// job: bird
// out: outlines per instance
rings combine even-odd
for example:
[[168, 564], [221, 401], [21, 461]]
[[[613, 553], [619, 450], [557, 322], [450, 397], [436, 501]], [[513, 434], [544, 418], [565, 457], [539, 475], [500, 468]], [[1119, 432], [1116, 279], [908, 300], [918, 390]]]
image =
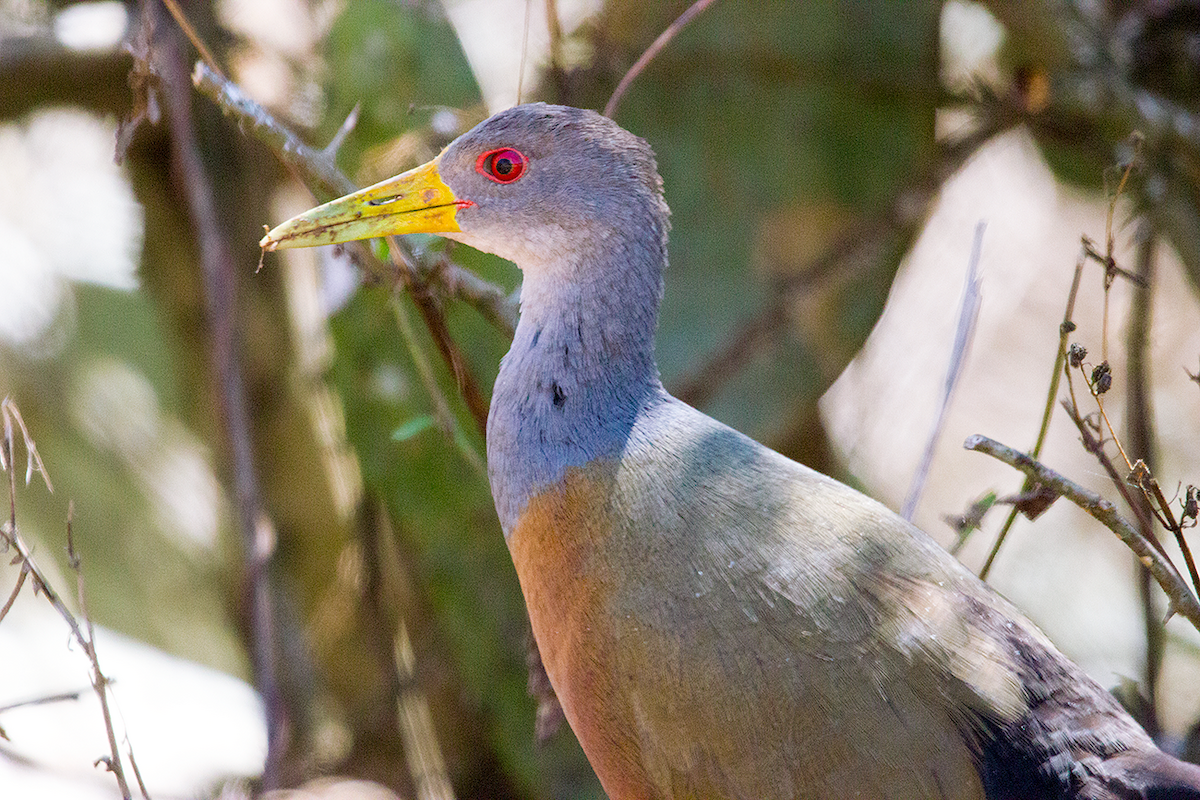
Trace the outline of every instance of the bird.
[[1061, 653], [1034, 624], [921, 530], [855, 489], [801, 465], [676, 399], [662, 386], [653, 345], [668, 258], [669, 213], [653, 151], [647, 142], [594, 111], [532, 102], [499, 112], [456, 139], [428, 164], [299, 215], [270, 231], [260, 243], [266, 251], [412, 232], [435, 233], [515, 262], [522, 272], [519, 323], [496, 380], [486, 427], [487, 477], [548, 676], [583, 750], [611, 800], [824, 800], [829, 799], [1200, 800], [1200, 768], [1168, 756], [1101, 686]]

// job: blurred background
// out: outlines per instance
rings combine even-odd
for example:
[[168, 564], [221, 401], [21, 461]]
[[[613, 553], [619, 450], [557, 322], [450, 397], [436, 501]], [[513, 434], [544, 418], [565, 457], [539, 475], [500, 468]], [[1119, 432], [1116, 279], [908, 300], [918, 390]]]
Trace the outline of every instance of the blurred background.
[[[330, 187], [306, 186], [251, 131], [191, 87], [195, 50], [159, 2], [0, 0], [0, 394], [17, 404], [56, 489], [23, 481], [24, 450], [15, 453], [17, 527], [52, 583], [78, 611], [65, 545], [69, 501], [102, 665], [113, 682], [117, 732], [155, 798], [247, 796], [265, 787], [379, 798], [603, 798], [588, 765], [529, 672], [529, 628], [483, 472], [483, 438], [425, 320], [440, 319], [485, 399], [509, 339], [503, 325], [423, 284], [422, 303], [354, 251], [314, 250], [258, 259], [261, 230], [329, 197]], [[671, 258], [658, 343], [664, 383], [680, 397], [791, 456], [852, 483], [899, 510], [932, 436], [932, 465], [914, 519], [948, 547], [959, 537], [948, 521], [990, 491], [1009, 496], [1022, 487], [1017, 473], [960, 445], [973, 432], [1027, 450], [1037, 435], [1083, 235], [1105, 252], [1109, 210], [1116, 265], [1142, 279], [1117, 278], [1106, 298], [1103, 265], [1085, 263], [1071, 338], [1111, 363], [1115, 382], [1104, 406], [1131, 458], [1145, 458], [1170, 499], [1200, 479], [1200, 2], [718, 0], [678, 34], [632, 84], [613, 116], [655, 147], [673, 214]], [[229, 79], [319, 150], [337, 136], [336, 164], [361, 186], [420, 163], [489, 113], [532, 98], [601, 109], [632, 63], [690, 3], [635, 0], [183, 0], [178, 5]], [[1180, 618], [1162, 624], [1167, 605], [1113, 535], [1064, 501], [1034, 521], [1017, 520], [988, 577], [1104, 686], [1115, 686], [1167, 749], [1200, 753], [1200, 635]], [[109, 750], [84, 655], [48, 604], [26, 585], [0, 623], [0, 776], [5, 796], [117, 797], [112, 777], [92, 764]], [[977, 222], [984, 222], [977, 329], [943, 425], [935, 427]], [[1117, 491], [1058, 409], [1042, 460], [1115, 501]], [[423, 236], [411, 245], [423, 270], [461, 265], [510, 294], [520, 274], [498, 259]], [[992, 510], [958, 553], [977, 572], [987, 558], [1008, 508]], [[0, 565], [0, 597], [13, 591], [19, 566]], [[1134, 163], [1127, 187], [1112, 204], [1124, 166]]]

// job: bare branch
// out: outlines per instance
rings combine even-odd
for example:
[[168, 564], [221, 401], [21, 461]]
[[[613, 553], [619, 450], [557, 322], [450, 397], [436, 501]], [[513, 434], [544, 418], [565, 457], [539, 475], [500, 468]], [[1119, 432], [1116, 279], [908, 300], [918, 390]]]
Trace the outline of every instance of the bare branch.
[[[1031, 452], [1033, 459], [1038, 457], [1045, 442], [1057, 395], [1067, 360], [1069, 337], [1077, 328], [1073, 320], [1074, 308], [1082, 278], [1083, 269], [1087, 257], [1086, 241], [1077, 259], [1071, 287], [1069, 291], [1060, 328], [1060, 339], [1038, 434]], [[981, 579], [986, 579], [1019, 513], [1019, 509], [1014, 506], [999, 531], [979, 574]], [[1031, 481], [1027, 478], [1021, 490], [1026, 491], [1033, 487]]]
[[74, 547], [73, 530], [74, 505], [72, 500], [68, 505], [67, 532], [68, 562], [76, 576], [79, 611], [87, 630], [87, 641], [80, 641], [92, 666], [92, 684], [100, 704], [111, 755], [107, 763], [112, 771], [125, 800], [130, 800], [131, 796], [120, 755], [108, 700], [108, 687], [110, 682], [101, 669], [95, 645], [95, 635], [94, 624], [87, 611], [84, 579], [82, 568], [82, 561]]
[[13, 455], [14, 423], [21, 431], [28, 456], [27, 481], [35, 460], [37, 470], [47, 477], [34, 443], [15, 403], [6, 397], [0, 404], [4, 436], [0, 444], [0, 466], [9, 473], [10, 517], [0, 529], [0, 542], [4, 550], [15, 549], [17, 554], [12, 563], [20, 565], [16, 585], [0, 611], [0, 621], [8, 613], [27, 577], [32, 579], [34, 592], [45, 597], [70, 628], [73, 639], [79, 644], [91, 663], [91, 681], [100, 703], [110, 746], [110, 754], [100, 759], [114, 775], [124, 800], [131, 798], [121, 762], [107, 696], [108, 679], [101, 670], [94, 645], [95, 637], [94, 627], [86, 611], [83, 577], [80, 560], [74, 546], [72, 525], [73, 521], [73, 503], [69, 503], [67, 521], [68, 560], [77, 577], [77, 587], [81, 617], [87, 629], [86, 633], [76, 617], [48, 581], [34, 559], [31, 550], [20, 535], [16, 520], [16, 497], [15, 466]]
[[1167, 595], [1172, 613], [1180, 613], [1200, 631], [1200, 603], [1190, 591], [1173, 564], [1139, 534], [1137, 530], [1119, 514], [1112, 503], [1050, 469], [1028, 455], [979, 434], [968, 437], [964, 443], [965, 448], [989, 455], [1021, 471], [1032, 481], [1048, 487], [1074, 503], [1114, 532], [1149, 570]]
[[[148, 55], [162, 81], [172, 167], [180, 182], [196, 237], [205, 308], [206, 334], [210, 342], [210, 366], [220, 399], [217, 405], [221, 428], [229, 448], [234, 498], [240, 530], [249, 601], [251, 657], [256, 685], [262, 696], [267, 718], [268, 750], [263, 776], [264, 789], [277, 788], [285, 744], [286, 708], [278, 685], [273, 596], [268, 567], [273, 555], [274, 537], [263, 533], [272, 529], [260, 489], [254, 450], [250, 410], [246, 394], [239, 339], [236, 268], [228, 240], [218, 216], [211, 180], [200, 152], [200, 144], [195, 133], [187, 68], [179, 37], [163, 32]], [[143, 16], [148, 20], [160, 15], [153, 0], [143, 0]]]
[[716, 0], [697, 0], [675, 19], [641, 55], [622, 78], [606, 105], [603, 112], [606, 117], [613, 118], [621, 100], [631, 84], [657, 55], [664, 49], [677, 34], [699, 14], [713, 4]]

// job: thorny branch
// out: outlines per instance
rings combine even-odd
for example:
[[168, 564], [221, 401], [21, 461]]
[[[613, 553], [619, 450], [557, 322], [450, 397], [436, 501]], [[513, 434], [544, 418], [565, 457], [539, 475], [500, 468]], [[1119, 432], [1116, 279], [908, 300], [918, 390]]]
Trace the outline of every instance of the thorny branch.
[[[401, 237], [388, 237], [390, 265], [385, 265], [361, 242], [350, 246], [357, 259], [372, 275], [385, 276], [404, 286], [414, 301], [442, 357], [454, 375], [462, 395], [480, 431], [485, 430], [488, 407], [486, 400], [460, 349], [449, 333], [442, 308], [443, 300], [453, 297], [467, 302], [510, 337], [515, 327], [517, 314], [515, 304], [506, 292], [441, 256], [419, 257]], [[307, 185], [319, 196], [338, 196], [354, 192], [358, 187], [336, 167], [333, 151], [315, 149], [303, 143], [295, 133], [247, 96], [234, 84], [214, 72], [204, 62], [197, 62], [191, 78], [197, 89], [238, 121], [240, 127], [264, 144]]]
[[[266, 146], [319, 197], [327, 199], [351, 193], [359, 188], [335, 165], [335, 153], [310, 147], [289, 128], [242, 92], [239, 86], [217, 75], [202, 62], [197, 62], [192, 77], [195, 87], [236, 121], [240, 129]], [[402, 239], [396, 247], [403, 256], [403, 268], [413, 271], [418, 283], [427, 285], [442, 297], [460, 299], [475, 308], [486, 318], [510, 336], [515, 328], [517, 316], [516, 304], [504, 289], [488, 282], [445, 258], [426, 260], [418, 259]], [[373, 273], [381, 276], [393, 274], [393, 270], [381, 264], [367, 249], [363, 247], [364, 262]]]
[[969, 436], [964, 443], [964, 448], [992, 456], [1022, 472], [1031, 480], [1068, 499], [1114, 532], [1136, 555], [1149, 570], [1167, 595], [1171, 610], [1182, 615], [1200, 631], [1200, 603], [1190, 591], [1173, 565], [1154, 547], [1142, 537], [1134, 527], [1119, 514], [1111, 502], [1068, 479], [1026, 454], [981, 435]]
[[72, 528], [73, 518], [73, 503], [69, 504], [67, 522], [68, 560], [76, 574], [80, 613], [83, 624], [70, 610], [36, 563], [31, 550], [20, 534], [16, 519], [15, 432], [19, 429], [27, 460], [26, 484], [35, 470], [41, 474], [48, 490], [53, 491], [52, 484], [18, 408], [10, 398], [4, 398], [0, 403], [0, 418], [3, 424], [3, 438], [0, 442], [0, 468], [9, 474], [10, 516], [0, 528], [0, 552], [11, 550], [17, 551], [13, 563], [19, 566], [16, 585], [0, 612], [0, 622], [10, 609], [26, 579], [31, 581], [35, 595], [41, 594], [66, 623], [74, 639], [88, 658], [91, 666], [91, 682], [101, 706], [110, 752], [96, 761], [103, 764], [113, 774], [124, 800], [131, 800], [129, 785], [126, 778], [108, 701], [109, 680], [100, 667], [95, 646], [95, 632], [84, 601], [84, 582], [81, 561], [74, 547]]

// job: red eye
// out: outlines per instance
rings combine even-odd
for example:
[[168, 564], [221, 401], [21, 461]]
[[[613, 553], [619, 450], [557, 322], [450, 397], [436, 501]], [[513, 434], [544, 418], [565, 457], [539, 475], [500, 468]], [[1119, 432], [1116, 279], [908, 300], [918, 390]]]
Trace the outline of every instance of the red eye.
[[511, 183], [519, 179], [523, 174], [528, 163], [526, 158], [520, 151], [510, 148], [501, 148], [483, 153], [477, 161], [476, 168], [478, 172], [491, 180], [503, 184]]

